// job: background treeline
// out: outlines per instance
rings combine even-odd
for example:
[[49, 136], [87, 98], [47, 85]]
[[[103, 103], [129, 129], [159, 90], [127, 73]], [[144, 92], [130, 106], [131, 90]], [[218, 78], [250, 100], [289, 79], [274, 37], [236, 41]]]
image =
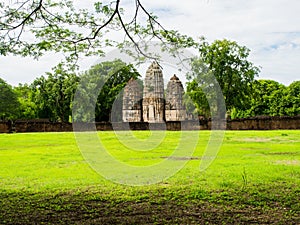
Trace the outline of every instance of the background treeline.
[[250, 103], [242, 109], [233, 108], [231, 115], [232, 118], [244, 118], [263, 115], [270, 116], [293, 116], [300, 115], [300, 81], [293, 81], [288, 87], [273, 80], [258, 80], [253, 83], [252, 91], [254, 92], [249, 96]]
[[[247, 96], [247, 102], [240, 102], [232, 107], [231, 110], [227, 109], [227, 116], [230, 116], [232, 119], [237, 118], [246, 118], [258, 116], [293, 116], [300, 115], [300, 81], [296, 81], [292, 82], [288, 87], [276, 81], [272, 80], [255, 80], [252, 84], [251, 88], [248, 89], [253, 92]], [[209, 106], [207, 102], [206, 97], [201, 89], [197, 91], [199, 87], [195, 88], [196, 84], [193, 82], [189, 82], [187, 85], [188, 93], [194, 101], [195, 99], [198, 114], [206, 118], [210, 117], [210, 113]]]
[[[224, 100], [227, 108], [218, 111], [232, 118], [244, 118], [256, 116], [293, 116], [300, 115], [300, 81], [295, 81], [288, 86], [284, 85], [272, 80], [257, 80], [260, 69], [248, 60], [250, 50], [244, 46], [240, 46], [235, 42], [226, 40], [217, 40], [210, 44], [204, 41], [199, 46], [199, 58], [194, 58], [191, 62], [191, 70], [186, 76], [186, 96], [185, 101], [186, 105], [193, 104], [195, 108], [195, 114], [208, 118], [212, 116], [211, 110], [215, 107], [211, 104], [211, 99]], [[110, 62], [103, 62], [93, 66], [88, 70], [78, 75], [68, 71], [61, 63], [45, 76], [37, 78], [30, 84], [20, 84], [16, 87], [12, 87], [0, 78], [0, 120], [33, 119], [46, 118], [51, 121], [66, 122], [72, 122], [72, 108], [76, 106], [78, 119], [84, 121], [109, 121], [112, 106], [116, 99], [121, 98], [119, 94], [131, 78], [139, 79], [140, 75], [132, 64], [127, 64], [118, 59]], [[82, 100], [73, 105], [74, 94], [77, 89], [81, 90], [79, 95]], [[89, 115], [83, 111], [90, 107], [94, 107], [96, 115]], [[214, 87], [219, 86], [222, 93], [216, 93]], [[99, 89], [101, 87], [101, 93], [91, 93]], [[86, 90], [90, 90], [87, 94]]]
[[[48, 73], [46, 77], [37, 78], [32, 84], [21, 84], [13, 88], [0, 78], [0, 111], [1, 119], [4, 120], [47, 118], [51, 121], [70, 122], [72, 113], [72, 101], [76, 89], [82, 75], [68, 74], [64, 71], [57, 68], [54, 73]], [[249, 97], [249, 103], [244, 106], [234, 107], [229, 114], [232, 118], [244, 118], [256, 116], [291, 116], [300, 115], [300, 81], [295, 81], [288, 86], [279, 83], [273, 80], [254, 80], [252, 87], [252, 93]], [[95, 113], [96, 121], [108, 121], [111, 107], [117, 95], [123, 88], [132, 75], [139, 76], [132, 66], [125, 66], [128, 71], [128, 76], [122, 76], [123, 80], [111, 80], [102, 90], [98, 97]], [[190, 91], [195, 82], [187, 82], [188, 94], [194, 99], [198, 97], [196, 107], [198, 114], [209, 118], [209, 110], [205, 109], [205, 96], [201, 90], [197, 91]], [[96, 65], [84, 74], [95, 73], [95, 79], [97, 79], [97, 70], [102, 65]]]
[[[78, 75], [67, 72], [61, 64], [55, 67], [52, 72], [40, 77], [36, 79], [30, 84], [20, 84], [16, 87], [12, 87], [0, 78], [0, 120], [35, 119], [45, 118], [51, 121], [66, 122], [71, 122], [72, 111], [74, 95], [81, 79], [89, 80], [88, 89], [93, 90], [99, 90], [96, 84], [105, 83], [97, 97], [95, 109], [95, 115], [88, 118], [89, 120], [104, 121], [108, 121], [112, 105], [119, 93], [125, 86], [131, 77], [137, 79], [140, 75], [131, 64], [126, 64], [120, 60], [116, 60], [111, 62], [104, 62], [91, 67], [89, 70]], [[85, 95], [80, 103], [83, 108], [88, 106], [87, 100], [93, 97], [88, 93], [80, 92]]]

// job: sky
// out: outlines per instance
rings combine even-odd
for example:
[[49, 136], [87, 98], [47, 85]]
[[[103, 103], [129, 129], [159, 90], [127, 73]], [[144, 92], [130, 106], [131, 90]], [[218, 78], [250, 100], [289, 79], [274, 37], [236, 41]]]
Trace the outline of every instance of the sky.
[[[261, 66], [261, 71], [257, 79], [271, 79], [287, 85], [296, 80], [300, 80], [300, 0], [228, 0], [189, 0], [181, 1], [159, 0], [141, 0], [141, 3], [150, 11], [159, 17], [159, 22], [167, 29], [173, 29], [195, 38], [203, 36], [210, 42], [219, 39], [228, 39], [236, 42], [240, 45], [248, 47], [251, 51], [249, 59], [257, 66]], [[50, 71], [62, 58], [62, 54], [47, 54], [37, 61], [30, 58], [24, 58], [12, 56], [0, 57], [0, 77], [7, 81], [10, 85], [16, 85], [19, 83], [30, 83], [36, 78]], [[81, 70], [86, 70], [98, 60], [94, 57], [92, 58], [85, 58], [80, 60]], [[122, 5], [129, 14], [133, 1], [131, 0], [122, 0]], [[89, 7], [93, 1], [85, 0], [77, 0], [76, 3], [82, 7]]]

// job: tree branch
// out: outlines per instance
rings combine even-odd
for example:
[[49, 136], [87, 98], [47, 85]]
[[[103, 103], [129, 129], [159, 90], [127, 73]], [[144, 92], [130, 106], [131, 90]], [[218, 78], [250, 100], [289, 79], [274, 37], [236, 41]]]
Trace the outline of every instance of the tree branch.
[[27, 21], [42, 8], [43, 0], [40, 0], [38, 5], [28, 16], [24, 18], [22, 22], [17, 25], [13, 27], [12, 28], [12, 29], [16, 29], [25, 24], [26, 24]]

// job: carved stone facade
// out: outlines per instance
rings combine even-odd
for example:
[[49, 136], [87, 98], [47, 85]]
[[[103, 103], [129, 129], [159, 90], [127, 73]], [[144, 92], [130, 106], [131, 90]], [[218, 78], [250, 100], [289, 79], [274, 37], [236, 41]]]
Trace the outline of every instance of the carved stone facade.
[[164, 93], [164, 84], [162, 71], [157, 63], [153, 62], [146, 71], [143, 93], [137, 81], [132, 79], [129, 81], [124, 90], [123, 101], [123, 122], [136, 122], [161, 123], [167, 121], [182, 121], [187, 119], [186, 112], [183, 103], [184, 90], [181, 82], [175, 74], [168, 83], [166, 93], [166, 97]]
[[124, 89], [123, 102], [123, 110], [122, 115], [124, 123], [125, 122], [138, 122], [142, 121], [142, 87], [138, 82], [138, 81], [131, 78], [127, 84]]
[[143, 100], [142, 105], [143, 103], [143, 121], [146, 122], [153, 123], [157, 123], [164, 122], [164, 107], [165, 103], [164, 98], [164, 87], [163, 76], [162, 71], [157, 63], [153, 62], [147, 70], [144, 83]]
[[181, 121], [185, 120], [187, 116], [185, 107], [184, 106], [183, 102], [184, 90], [181, 82], [178, 77], [174, 74], [174, 75], [170, 80], [168, 83], [166, 93], [166, 94], [165, 117], [166, 121]]

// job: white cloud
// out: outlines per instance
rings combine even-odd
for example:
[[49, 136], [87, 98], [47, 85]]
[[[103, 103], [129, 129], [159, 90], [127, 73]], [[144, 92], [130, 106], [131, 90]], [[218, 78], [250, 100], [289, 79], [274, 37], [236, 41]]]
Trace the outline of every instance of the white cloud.
[[[292, 0], [288, 1], [280, 0], [253, 0], [249, 1], [243, 0], [189, 0], [181, 1], [159, 0], [150, 0], [152, 1], [141, 0], [145, 7], [159, 16], [159, 20], [165, 28], [178, 30], [182, 33], [195, 37], [204, 35], [209, 41], [226, 38], [231, 40], [235, 40], [238, 44], [246, 46], [251, 49], [251, 54], [250, 59], [257, 65], [262, 67], [260, 78], [275, 79], [285, 84], [289, 84], [294, 80], [299, 80], [300, 62], [300, 17], [299, 13], [300, 5], [300, 0]], [[28, 59], [24, 60], [19, 58], [9, 57], [0, 57], [0, 75], [13, 84], [26, 81], [33, 80], [33, 78], [43, 74], [55, 65], [57, 61], [56, 56], [49, 55], [38, 62], [33, 62]], [[125, 9], [130, 10], [132, 7], [133, 0], [124, 0], [122, 3]], [[88, 67], [93, 60], [89, 60], [88, 63], [82, 62], [83, 66]], [[86, 6], [89, 1], [83, 1], [82, 5]]]

